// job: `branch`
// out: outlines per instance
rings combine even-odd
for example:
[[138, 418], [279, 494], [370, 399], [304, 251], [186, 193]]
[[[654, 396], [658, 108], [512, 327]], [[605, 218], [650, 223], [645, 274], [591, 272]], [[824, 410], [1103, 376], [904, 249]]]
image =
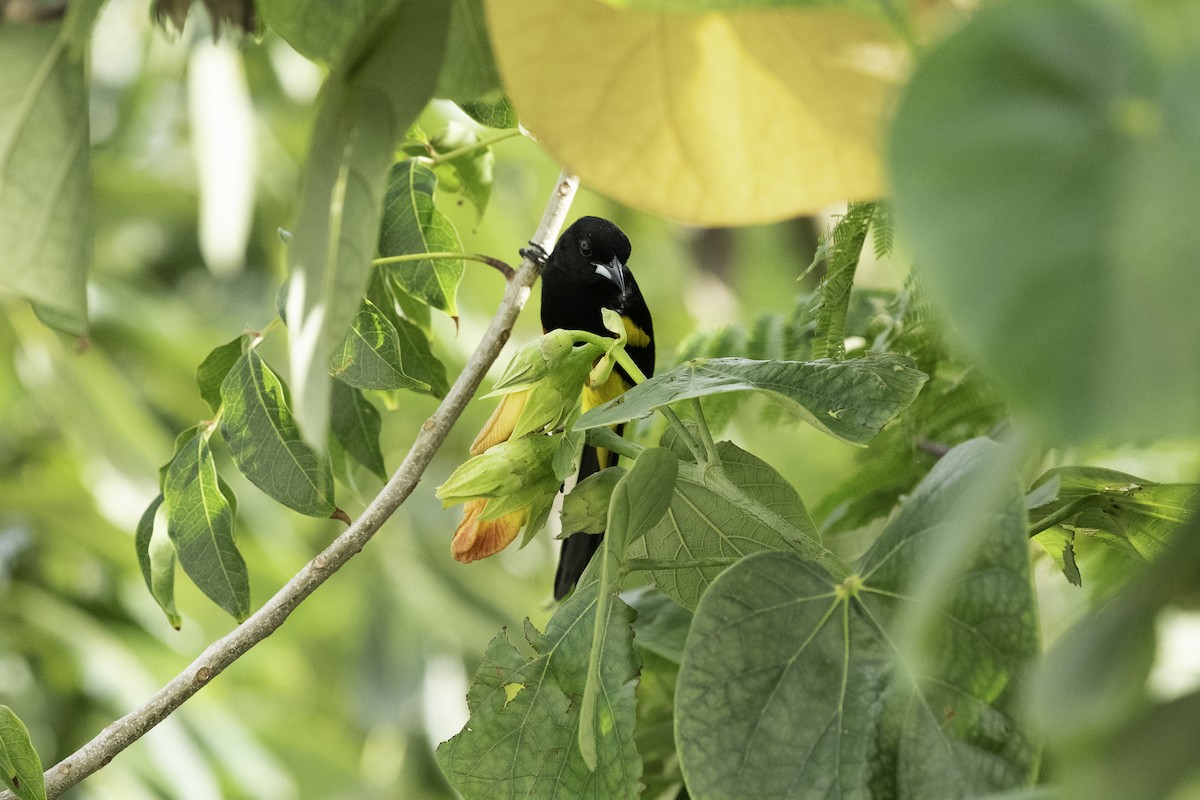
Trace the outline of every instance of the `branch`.
[[[424, 472], [504, 346], [540, 272], [540, 266], [526, 257], [507, 286], [502, 302], [473, 355], [436, 411], [425, 423], [405, 459], [384, 488], [348, 530], [340, 535], [240, 626], [212, 644], [185, 669], [137, 709], [107, 726], [101, 733], [70, 756], [45, 772], [46, 798], [55, 798], [108, 763], [113, 757], [148, 732], [237, 659], [280, 627], [294, 609], [359, 551], [413, 491]], [[578, 187], [578, 178], [564, 171], [560, 176], [532, 241], [548, 251], [552, 247]], [[16, 800], [11, 792], [3, 792], [0, 800]]]

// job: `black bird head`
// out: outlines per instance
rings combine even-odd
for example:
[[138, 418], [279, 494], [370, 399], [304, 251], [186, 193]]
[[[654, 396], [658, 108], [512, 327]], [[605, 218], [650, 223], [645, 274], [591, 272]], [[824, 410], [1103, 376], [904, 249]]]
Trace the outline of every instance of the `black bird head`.
[[560, 237], [547, 263], [543, 278], [546, 288], [553, 291], [556, 286], [573, 286], [576, 291], [585, 292], [599, 301], [598, 306], [619, 308], [629, 288], [629, 273], [626, 265], [631, 252], [630, 242], [623, 232], [612, 222], [598, 217], [586, 216], [573, 223]]

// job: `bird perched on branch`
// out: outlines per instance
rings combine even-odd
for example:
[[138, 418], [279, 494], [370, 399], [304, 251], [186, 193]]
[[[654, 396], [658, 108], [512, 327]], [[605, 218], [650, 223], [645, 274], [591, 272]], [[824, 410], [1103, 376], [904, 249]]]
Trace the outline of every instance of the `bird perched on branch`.
[[[603, 325], [602, 309], [616, 310], [623, 322], [627, 339], [625, 350], [646, 377], [653, 374], [655, 355], [652, 320], [647, 304], [627, 264], [632, 250], [627, 236], [612, 222], [596, 217], [582, 217], [563, 232], [545, 263], [542, 279], [541, 323], [545, 333], [555, 330], [579, 330], [606, 337], [616, 336]], [[490, 555], [510, 543], [530, 518], [530, 508], [521, 508], [484, 520], [489, 499], [468, 500], [463, 520], [455, 534], [452, 550], [457, 560], [470, 561]], [[559, 600], [570, 592], [601, 543], [602, 535], [575, 531], [564, 538], [553, 594]], [[509, 439], [524, 408], [528, 393], [507, 394], [472, 444], [471, 451], [476, 456]], [[580, 385], [583, 413], [614, 398], [635, 384], [631, 376], [618, 365], [601, 386]], [[617, 455], [585, 444], [577, 476], [577, 482], [617, 462]]]
[[[625, 234], [613, 222], [595, 217], [582, 217], [562, 234], [547, 261], [542, 278], [541, 322], [545, 332], [556, 329], [581, 330], [604, 336], [614, 335], [603, 325], [601, 309], [607, 308], [620, 313], [627, 336], [626, 351], [646, 377], [653, 375], [655, 358], [652, 317], [628, 264], [632, 246]], [[600, 545], [602, 534], [570, 533], [564, 540], [554, 586], [554, 597], [559, 600], [571, 590]], [[634, 384], [633, 379], [618, 366], [604, 385], [595, 388], [583, 387], [582, 407], [585, 412], [622, 394]], [[600, 470], [616, 464], [616, 454], [585, 445], [577, 478], [578, 482]]]

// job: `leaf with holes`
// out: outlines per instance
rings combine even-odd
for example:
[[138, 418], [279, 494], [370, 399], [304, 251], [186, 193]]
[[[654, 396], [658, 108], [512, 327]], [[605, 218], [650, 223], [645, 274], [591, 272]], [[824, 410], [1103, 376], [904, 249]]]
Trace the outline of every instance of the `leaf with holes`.
[[526, 621], [525, 635], [531, 650], [528, 656], [514, 648], [504, 631], [491, 642], [467, 695], [471, 717], [462, 731], [438, 748], [436, 758], [450, 781], [466, 800], [497, 797], [549, 797], [635, 800], [642, 764], [633, 743], [635, 719], [635, 689], [639, 660], [632, 648], [632, 611], [622, 602], [611, 603], [603, 625], [603, 657], [600, 670], [601, 696], [596, 715], [597, 766], [589, 771], [576, 744], [580, 722], [579, 697], [583, 693], [597, 603], [598, 582], [579, 587], [553, 616], [543, 634]]

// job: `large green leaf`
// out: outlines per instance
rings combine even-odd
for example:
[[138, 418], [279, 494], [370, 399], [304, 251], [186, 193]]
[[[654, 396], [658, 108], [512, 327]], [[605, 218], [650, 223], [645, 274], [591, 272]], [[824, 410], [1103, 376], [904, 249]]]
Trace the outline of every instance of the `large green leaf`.
[[250, 603], [248, 574], [246, 565], [236, 546], [233, 533], [233, 510], [220, 485], [206, 431], [198, 428], [193, 436], [182, 444], [167, 469], [163, 484], [163, 493], [167, 514], [167, 530], [181, 566], [201, 591], [240, 622], [248, 616]]
[[691, 794], [698, 798], [888, 797], [897, 799], [966, 798], [1029, 784], [1038, 754], [1016, 711], [1023, 673], [1039, 650], [1022, 505], [1014, 485], [1000, 510], [977, 518], [987, 531], [982, 544], [951, 586], [921, 665], [905, 661], [893, 638], [896, 618], [907, 612], [908, 594], [962, 494], [996, 447], [977, 439], [951, 451], [918, 486], [850, 577], [839, 582], [818, 565], [789, 552], [752, 554], [716, 579], [698, 604], [687, 642], [676, 696], [680, 757]]
[[694, 359], [634, 387], [622, 396], [583, 415], [575, 429], [586, 429], [612, 425], [645, 416], [659, 408], [681, 400], [730, 392], [753, 390], [770, 392], [791, 401], [806, 420], [821, 430], [853, 444], [865, 444], [890, 420], [913, 401], [927, 378], [906, 356], [881, 354], [845, 361], [824, 360], [805, 362], [748, 360], [740, 358]]
[[83, 59], [80, 54], [72, 55], [68, 36], [60, 24], [9, 24], [0, 24], [0, 52], [4, 53], [3, 78], [0, 82], [0, 253], [0, 285], [23, 295], [36, 306], [43, 321], [72, 334], [81, 335], [87, 328], [86, 277], [91, 260], [89, 130]]
[[482, 798], [586, 798], [616, 800], [637, 798], [642, 764], [633, 744], [635, 716], [635, 686], [639, 660], [632, 650], [632, 611], [621, 602], [612, 603], [605, 619], [600, 700], [596, 717], [597, 767], [589, 771], [576, 744], [580, 719], [579, 698], [584, 690], [599, 584], [595, 582], [577, 589], [552, 617], [543, 635], [527, 621], [525, 635], [532, 650], [528, 656], [516, 650], [503, 631], [490, 644], [467, 697], [471, 716], [464, 730], [439, 747], [436, 756], [446, 775], [467, 800]]
[[0, 704], [0, 783], [12, 791], [21, 800], [45, 800], [46, 796], [41, 762], [31, 742], [28, 731], [24, 724], [8, 706]]
[[[412, 158], [395, 164], [388, 178], [384, 218], [379, 243], [379, 254], [384, 257], [432, 252], [461, 252], [461, 243], [452, 223], [435, 206], [433, 198], [437, 180], [431, 169]], [[383, 266], [392, 276], [396, 284], [415, 297], [452, 316], [457, 316], [456, 293], [463, 274], [463, 261], [454, 259], [426, 259]]]
[[385, 482], [388, 476], [380, 444], [381, 421], [380, 414], [362, 392], [337, 380], [333, 385], [331, 431], [346, 453]]
[[286, 311], [290, 335], [290, 377], [294, 389], [297, 418], [307, 440], [323, 448], [329, 416], [328, 358], [343, 341], [367, 287], [379, 233], [388, 168], [398, 141], [431, 96], [442, 56], [449, 8], [442, 0], [405, 0], [394, 13], [369, 28], [371, 46], [346, 70], [334, 70], [322, 90], [288, 253], [290, 273]]
[[224, 410], [220, 424], [221, 432], [240, 471], [253, 483], [274, 499], [302, 513], [326, 518], [335, 510], [332, 471], [328, 456], [317, 452], [304, 441], [290, 410], [285, 386], [254, 350], [243, 355], [228, 373], [220, 389]]
[[181, 625], [181, 618], [176, 607], [174, 597], [174, 580], [176, 559], [174, 547], [165, 528], [155, 525], [159, 509], [164, 501], [164, 496], [160, 493], [149, 505], [139, 520], [135, 535], [135, 547], [138, 561], [146, 586], [166, 616], [172, 627], [178, 630]]
[[721, 465], [682, 464], [674, 488], [674, 496], [665, 517], [639, 541], [629, 547], [630, 558], [647, 558], [650, 578], [661, 591], [685, 608], [692, 609], [717, 575], [736, 559], [761, 550], [799, 550], [803, 536], [814, 544], [820, 538], [797, 492], [769, 465], [727, 441], [717, 444]]
[[474, 100], [500, 88], [500, 80], [494, 61], [485, 21], [482, 0], [448, 0], [451, 8], [447, 51], [435, 94], [459, 102]]
[[[1200, 314], [1200, 281], [1195, 280], [1195, 254], [1200, 251], [1200, 230], [1193, 211], [1200, 206], [1200, 114], [1196, 114], [1195, 87], [1200, 84], [1200, 63], [1184, 48], [1152, 55], [1132, 14], [1121, 4], [1021, 1], [989, 4], [960, 30], [925, 54], [899, 107], [890, 140], [897, 227], [946, 313], [989, 370], [1011, 388], [1014, 402], [1033, 412], [1051, 434], [1075, 439], [1100, 437], [1114, 441], [1200, 431]], [[1174, 27], [1172, 37], [1196, 26]]]
[[364, 45], [392, 13], [395, 8], [409, 0], [257, 0], [257, 6], [266, 23], [295, 49], [310, 59], [323, 62], [334, 67], [344, 67], [358, 56]]

